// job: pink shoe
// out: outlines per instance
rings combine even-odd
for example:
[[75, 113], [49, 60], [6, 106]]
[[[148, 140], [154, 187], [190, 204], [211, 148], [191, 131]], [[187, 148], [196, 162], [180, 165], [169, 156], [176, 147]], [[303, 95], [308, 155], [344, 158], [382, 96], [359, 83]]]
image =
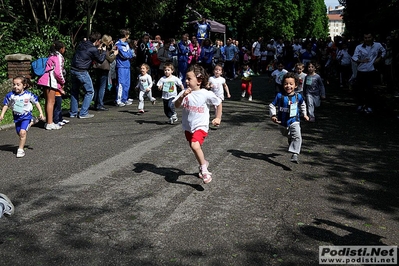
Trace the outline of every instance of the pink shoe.
[[212, 173], [211, 173], [207, 171], [203, 172], [202, 171], [199, 173], [199, 177], [203, 179], [203, 183], [206, 184], [210, 183], [212, 180]]

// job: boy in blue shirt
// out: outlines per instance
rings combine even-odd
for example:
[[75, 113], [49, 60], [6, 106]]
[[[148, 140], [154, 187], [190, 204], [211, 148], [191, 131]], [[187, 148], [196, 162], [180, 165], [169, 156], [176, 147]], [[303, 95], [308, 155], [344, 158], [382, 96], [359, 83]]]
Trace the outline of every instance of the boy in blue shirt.
[[298, 86], [299, 81], [295, 74], [291, 72], [285, 74], [282, 81], [284, 92], [282, 93], [278, 93], [273, 101], [269, 106], [270, 115], [273, 122], [278, 124], [282, 127], [280, 129], [283, 135], [288, 137], [289, 146], [288, 151], [292, 153], [291, 162], [298, 163], [298, 156], [300, 152], [302, 141], [300, 123], [300, 119], [301, 113], [307, 122], [309, 118], [306, 111], [306, 104], [301, 94], [295, 92]]

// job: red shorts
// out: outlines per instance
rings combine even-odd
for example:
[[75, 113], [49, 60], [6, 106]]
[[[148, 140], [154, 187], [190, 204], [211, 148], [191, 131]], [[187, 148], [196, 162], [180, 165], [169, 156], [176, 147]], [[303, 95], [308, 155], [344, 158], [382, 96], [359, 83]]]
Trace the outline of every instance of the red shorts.
[[208, 133], [202, 130], [197, 130], [193, 133], [189, 132], [190, 131], [185, 131], [185, 135], [188, 142], [189, 141], [190, 143], [195, 142], [199, 142], [201, 146], [202, 145], [204, 141], [208, 134]]

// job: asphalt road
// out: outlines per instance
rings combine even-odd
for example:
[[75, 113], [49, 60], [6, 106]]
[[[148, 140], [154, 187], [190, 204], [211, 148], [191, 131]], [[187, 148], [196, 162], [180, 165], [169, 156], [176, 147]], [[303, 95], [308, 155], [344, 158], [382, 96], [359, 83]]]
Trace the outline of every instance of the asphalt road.
[[14, 202], [16, 209], [14, 217], [0, 219], [0, 265], [318, 265], [318, 250], [321, 245], [399, 245], [399, 159], [398, 124], [394, 117], [381, 112], [371, 116], [357, 114], [350, 92], [331, 85], [327, 87], [327, 98], [316, 111], [317, 123], [302, 122], [303, 145], [299, 164], [290, 163], [286, 139], [269, 119], [267, 107], [273, 97], [273, 89], [266, 76], [254, 77], [254, 102], [240, 97], [239, 81], [229, 81], [232, 98], [224, 101], [222, 124], [218, 129], [211, 131], [203, 146], [214, 180], [205, 186], [197, 176], [198, 167], [186, 141], [180, 124], [167, 125], [160, 100], [154, 107], [146, 101], [146, 114], [137, 115], [137, 100], [131, 106], [121, 107], [109, 106], [109, 112], [92, 112], [96, 116], [91, 119], [74, 119], [60, 131], [46, 131], [40, 124], [29, 130], [25, 158], [15, 159], [18, 140], [14, 128], [0, 130], [0, 151], [1, 161], [0, 192], [8, 195]]

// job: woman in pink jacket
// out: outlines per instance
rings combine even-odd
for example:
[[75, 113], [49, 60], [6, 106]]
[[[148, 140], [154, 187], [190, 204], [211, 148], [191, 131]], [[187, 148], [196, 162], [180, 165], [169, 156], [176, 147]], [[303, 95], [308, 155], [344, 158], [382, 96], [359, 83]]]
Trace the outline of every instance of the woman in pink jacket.
[[50, 48], [50, 52], [46, 66], [45, 73], [39, 79], [37, 83], [38, 85], [42, 86], [45, 94], [45, 103], [46, 123], [45, 130], [54, 130], [63, 128], [59, 124], [55, 124], [53, 120], [53, 115], [55, 100], [56, 93], [58, 90], [61, 94], [65, 94], [63, 89], [65, 82], [65, 78], [64, 59], [63, 55], [65, 51], [65, 46], [62, 42], [58, 41], [54, 41]]

